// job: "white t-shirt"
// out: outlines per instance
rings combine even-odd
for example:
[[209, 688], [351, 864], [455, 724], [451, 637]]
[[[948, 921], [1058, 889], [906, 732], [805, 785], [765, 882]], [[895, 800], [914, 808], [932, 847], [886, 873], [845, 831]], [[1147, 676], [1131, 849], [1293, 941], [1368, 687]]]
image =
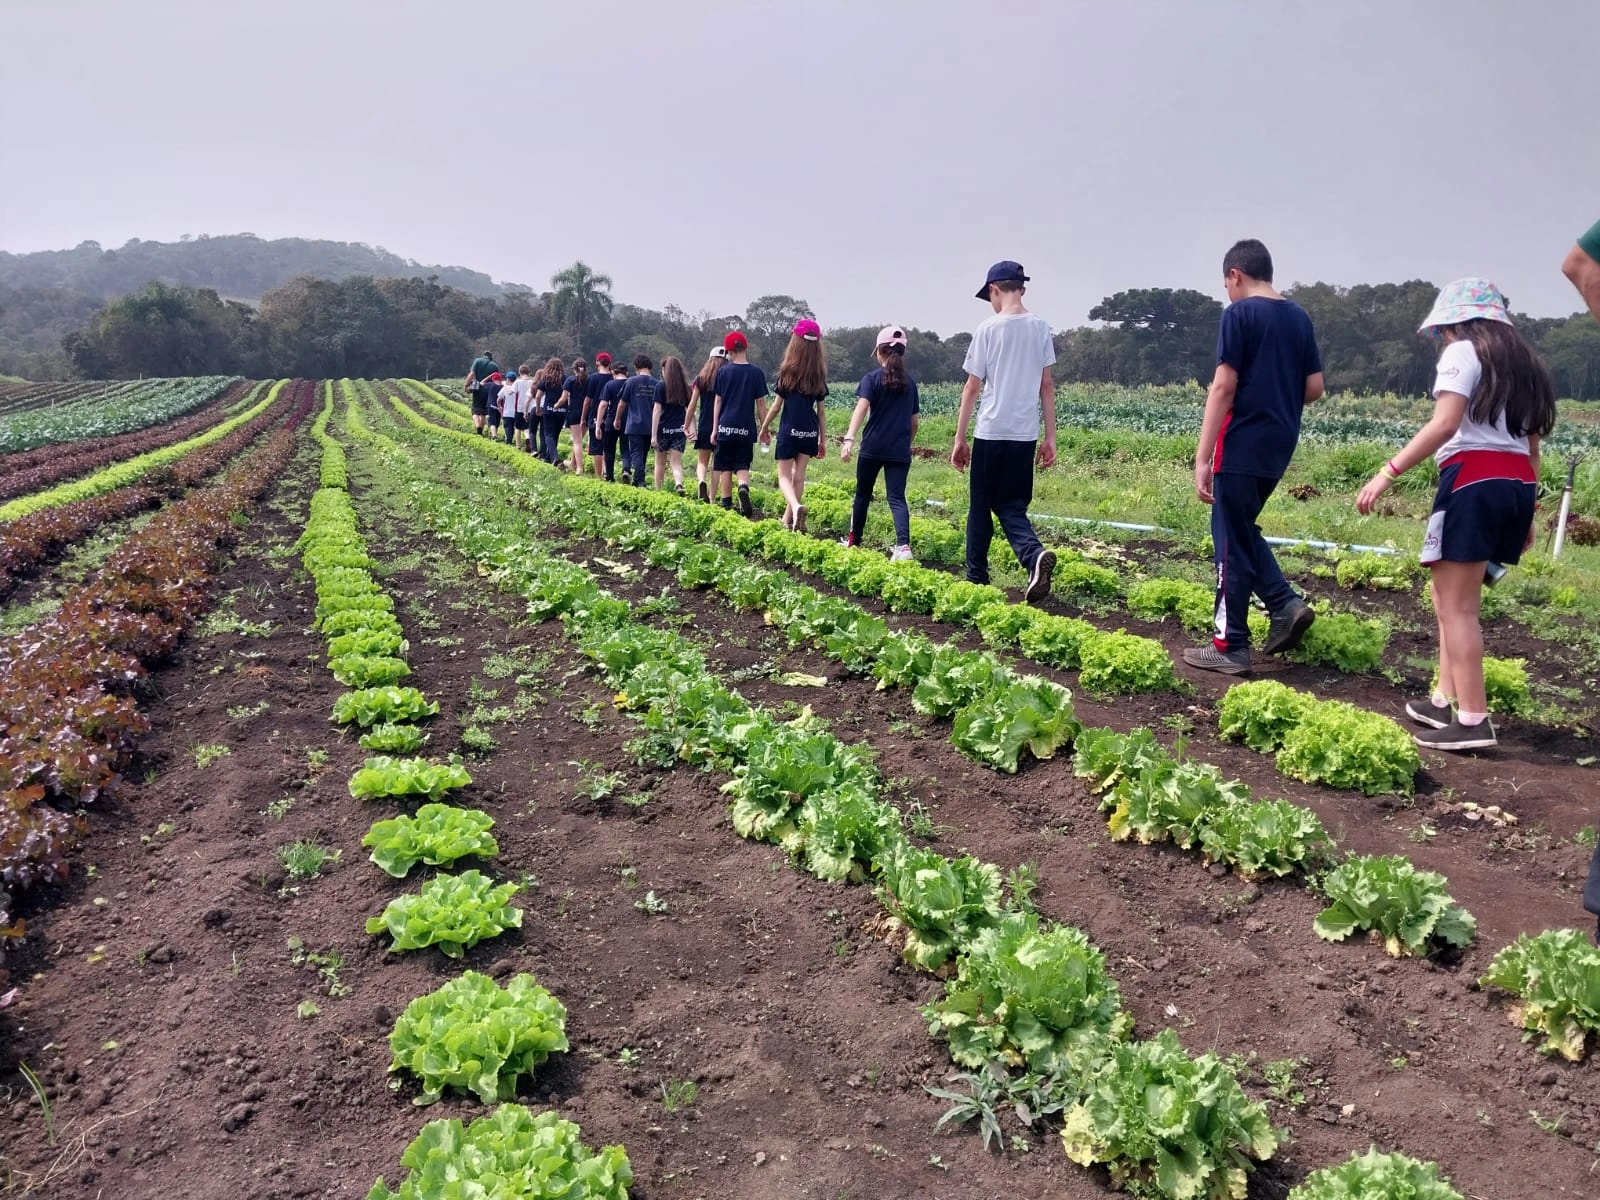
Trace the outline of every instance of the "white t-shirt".
[[529, 377], [519, 377], [513, 387], [514, 398], [511, 407], [506, 410], [514, 415], [528, 415], [531, 411], [531, 393], [534, 385]]
[[[1529, 453], [1529, 438], [1512, 436], [1507, 429], [1504, 410], [1492, 426], [1474, 422], [1469, 413], [1464, 413], [1457, 431], [1436, 454], [1436, 462], [1442, 464], [1455, 454], [1465, 450], [1487, 450]], [[1447, 344], [1439, 358], [1433, 394], [1436, 399], [1444, 391], [1466, 396], [1469, 403], [1481, 379], [1482, 370], [1474, 345], [1465, 338]]]
[[1056, 355], [1049, 326], [1041, 317], [1027, 312], [1013, 314], [999, 313], [986, 320], [976, 329], [964, 362], [965, 373], [984, 381], [977, 405], [975, 437], [983, 440], [1035, 442], [1040, 436], [1040, 391], [1043, 369], [1054, 364]]

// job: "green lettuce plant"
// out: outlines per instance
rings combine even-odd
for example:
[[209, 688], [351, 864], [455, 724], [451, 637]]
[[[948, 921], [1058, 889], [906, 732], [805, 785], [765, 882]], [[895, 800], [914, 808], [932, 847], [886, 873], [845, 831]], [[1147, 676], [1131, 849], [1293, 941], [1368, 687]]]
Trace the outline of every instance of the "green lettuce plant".
[[1320, 890], [1331, 903], [1313, 922], [1316, 935], [1328, 941], [1340, 941], [1360, 930], [1382, 940], [1390, 956], [1423, 955], [1448, 947], [1463, 948], [1471, 942], [1475, 934], [1476, 920], [1449, 895], [1443, 875], [1418, 869], [1403, 856], [1351, 855], [1319, 880]]
[[368, 920], [365, 927], [368, 934], [388, 933], [391, 938], [390, 953], [437, 945], [447, 957], [461, 958], [467, 949], [510, 928], [521, 928], [523, 912], [507, 902], [520, 889], [513, 883], [498, 885], [475, 869], [456, 875], [442, 875], [426, 883], [418, 893], [403, 895], [390, 902], [381, 915]]
[[525, 1200], [627, 1200], [634, 1174], [622, 1146], [608, 1146], [595, 1153], [582, 1144], [580, 1127], [550, 1111], [535, 1115], [518, 1104], [502, 1104], [491, 1113], [465, 1125], [457, 1118], [429, 1122], [404, 1151], [400, 1161], [408, 1173], [394, 1191], [379, 1177], [366, 1200]]
[[1315, 1171], [1288, 1193], [1287, 1200], [1463, 1200], [1462, 1195], [1440, 1176], [1440, 1169], [1436, 1163], [1419, 1161], [1399, 1153], [1381, 1153], [1373, 1146], [1365, 1154], [1354, 1155], [1344, 1163]]
[[489, 831], [494, 825], [493, 818], [479, 810], [465, 809], [438, 803], [421, 805], [414, 816], [403, 816], [374, 822], [361, 843], [371, 849], [370, 859], [391, 876], [403, 879], [418, 862], [436, 866], [447, 866], [467, 856], [492, 857], [498, 853], [498, 844]]
[[390, 1037], [392, 1072], [408, 1072], [420, 1079], [422, 1090], [413, 1103], [424, 1106], [438, 1101], [449, 1087], [470, 1092], [486, 1105], [512, 1098], [522, 1075], [530, 1076], [551, 1054], [569, 1049], [565, 1031], [566, 1009], [529, 974], [517, 974], [503, 989], [490, 977], [469, 970], [431, 993], [412, 1000], [396, 1022]]
[[1497, 954], [1479, 983], [1507, 991], [1518, 999], [1508, 1008], [1511, 1021], [1525, 1030], [1524, 1040], [1542, 1039], [1541, 1050], [1577, 1062], [1585, 1056], [1589, 1034], [1600, 1033], [1600, 952], [1581, 931], [1572, 929], [1547, 930], [1535, 936], [1523, 934]]

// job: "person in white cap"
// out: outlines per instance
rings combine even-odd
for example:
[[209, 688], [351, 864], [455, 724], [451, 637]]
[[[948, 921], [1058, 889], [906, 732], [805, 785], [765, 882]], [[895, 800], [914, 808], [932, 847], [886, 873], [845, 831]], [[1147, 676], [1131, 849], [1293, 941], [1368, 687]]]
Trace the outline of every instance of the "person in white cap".
[[[1056, 413], [1052, 371], [1056, 356], [1048, 323], [1022, 306], [1028, 278], [1020, 264], [1006, 259], [993, 265], [976, 297], [991, 302], [994, 314], [977, 327], [963, 363], [968, 377], [963, 389], [951, 462], [959, 472], [971, 467], [966, 535], [966, 580], [981, 584], [989, 582], [989, 553], [996, 518], [1028, 579], [1023, 598], [1032, 604], [1047, 595], [1057, 556], [1041, 544], [1026, 513], [1033, 494], [1033, 465], [1048, 469], [1056, 460]], [[976, 432], [970, 449], [966, 439], [975, 408], [977, 413]]]
[[728, 361], [726, 349], [719, 344], [712, 349], [707, 360], [691, 386], [690, 400], [686, 416], [686, 427], [695, 430], [693, 444], [697, 457], [696, 466], [698, 500], [709, 503], [710, 495], [707, 476], [714, 450], [712, 435], [716, 374]]
[[839, 450], [841, 463], [848, 463], [864, 420], [850, 532], [841, 543], [852, 547], [861, 543], [876, 479], [882, 472], [895, 531], [895, 545], [890, 556], [892, 561], [912, 561], [914, 557], [910, 543], [909, 508], [906, 499], [906, 487], [912, 456], [912, 446], [919, 422], [920, 399], [916, 382], [905, 370], [904, 357], [908, 339], [902, 327], [890, 326], [878, 332], [875, 351], [880, 366], [865, 376], [858, 387], [858, 400]]
[[1434, 390], [1433, 418], [1359, 491], [1357, 511], [1370, 514], [1380, 496], [1409, 469], [1432, 455], [1439, 466], [1439, 481], [1420, 559], [1431, 571], [1431, 594], [1439, 629], [1438, 682], [1432, 694], [1407, 702], [1406, 713], [1427, 731], [1413, 736], [1419, 746], [1456, 752], [1493, 747], [1498, 739], [1489, 718], [1483, 674], [1483, 643], [1479, 614], [1487, 563], [1514, 564], [1533, 542], [1541, 439], [1551, 433], [1557, 414], [1554, 387], [1548, 370], [1513, 326], [1504, 295], [1488, 279], [1466, 278], [1445, 285], [1420, 329], [1442, 343]]

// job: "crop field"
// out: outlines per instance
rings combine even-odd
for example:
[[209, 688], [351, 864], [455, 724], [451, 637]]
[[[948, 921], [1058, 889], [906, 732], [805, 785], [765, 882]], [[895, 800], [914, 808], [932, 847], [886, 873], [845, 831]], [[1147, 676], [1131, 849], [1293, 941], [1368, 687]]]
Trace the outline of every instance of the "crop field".
[[[1180, 665], [1211, 620], [1210, 561], [1189, 469], [1200, 398], [1181, 389], [1061, 391], [1061, 464], [1039, 476], [1034, 510], [1060, 555], [1053, 596], [1031, 608], [999, 543], [992, 587], [961, 582], [965, 482], [946, 464], [953, 398], [929, 388], [912, 477], [914, 563], [889, 563], [886, 506], [875, 503], [865, 548], [841, 548], [854, 472], [830, 456], [812, 464], [809, 536], [783, 530], [771, 459], [756, 456], [756, 521], [675, 495], [574, 477], [474, 432], [457, 384], [214, 378], [0, 387], [0, 1161], [5, 1194], [72, 1199], [165, 1197], [959, 1198], [1140, 1196], [1185, 1200], [1499, 1200], [1600, 1195], [1600, 963], [1580, 894], [1596, 836], [1600, 657], [1600, 470], [1579, 463], [1571, 544], [1553, 560], [1546, 541], [1486, 597], [1485, 632], [1500, 748], [1474, 757], [1417, 754], [1401, 706], [1432, 679], [1434, 634], [1415, 550], [1431, 485], [1410, 477], [1375, 517], [1355, 517], [1352, 494], [1412, 426], [1411, 400], [1330, 398], [1263, 521], [1320, 615], [1301, 649], [1237, 684]], [[1556, 487], [1600, 428], [1573, 409], [1545, 462]]]

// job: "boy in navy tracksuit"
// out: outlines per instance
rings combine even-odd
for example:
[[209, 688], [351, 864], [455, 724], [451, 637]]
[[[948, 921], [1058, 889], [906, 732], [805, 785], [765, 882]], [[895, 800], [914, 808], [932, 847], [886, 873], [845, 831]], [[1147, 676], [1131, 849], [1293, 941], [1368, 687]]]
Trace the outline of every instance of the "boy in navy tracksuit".
[[1195, 464], [1195, 488], [1200, 501], [1212, 505], [1211, 523], [1217, 579], [1213, 645], [1184, 651], [1184, 661], [1195, 668], [1234, 675], [1249, 673], [1252, 664], [1247, 619], [1251, 594], [1261, 597], [1272, 620], [1263, 651], [1273, 655], [1296, 647], [1315, 618], [1312, 609], [1288, 584], [1256, 521], [1287, 468], [1297, 444], [1304, 405], [1318, 400], [1325, 390], [1321, 361], [1309, 315], [1272, 288], [1273, 263], [1265, 246], [1254, 239], [1238, 242], [1223, 259], [1225, 286], [1231, 303], [1222, 316], [1217, 349], [1218, 366], [1207, 399]]

